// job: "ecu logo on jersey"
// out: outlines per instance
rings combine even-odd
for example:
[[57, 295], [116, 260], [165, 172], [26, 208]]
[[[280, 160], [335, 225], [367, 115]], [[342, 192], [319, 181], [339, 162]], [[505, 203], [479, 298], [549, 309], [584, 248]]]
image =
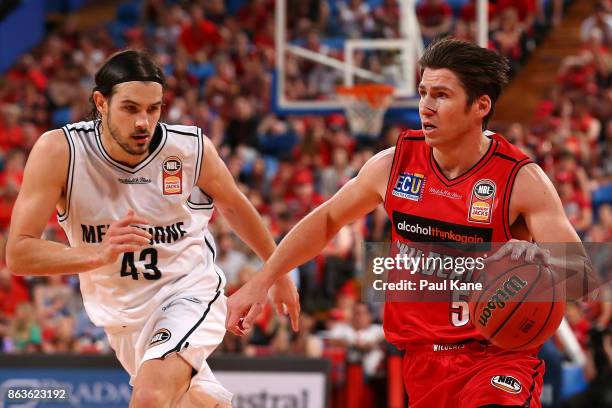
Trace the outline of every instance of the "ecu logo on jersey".
[[182, 162], [177, 156], [170, 156], [163, 161], [162, 166], [162, 172], [163, 194], [165, 195], [182, 194]]
[[415, 201], [420, 201], [422, 197], [426, 180], [424, 174], [401, 172], [398, 176], [394, 187], [392, 191], [392, 195], [398, 197]]
[[481, 179], [474, 184], [471, 194], [468, 217], [468, 221], [480, 223], [490, 223], [492, 218], [493, 206], [496, 189], [495, 183], [491, 180], [485, 179]]

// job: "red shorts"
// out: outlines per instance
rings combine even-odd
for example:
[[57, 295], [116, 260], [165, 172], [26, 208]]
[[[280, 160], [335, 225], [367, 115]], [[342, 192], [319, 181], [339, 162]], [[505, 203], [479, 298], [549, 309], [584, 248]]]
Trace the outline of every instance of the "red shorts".
[[545, 368], [544, 361], [537, 358], [537, 351], [508, 351], [489, 345], [482, 345], [476, 341], [460, 345], [431, 345], [427, 347], [408, 348], [403, 360], [403, 377], [406, 390], [408, 394], [410, 408], [474, 408], [489, 404], [510, 405], [532, 408], [541, 408], [540, 398]]

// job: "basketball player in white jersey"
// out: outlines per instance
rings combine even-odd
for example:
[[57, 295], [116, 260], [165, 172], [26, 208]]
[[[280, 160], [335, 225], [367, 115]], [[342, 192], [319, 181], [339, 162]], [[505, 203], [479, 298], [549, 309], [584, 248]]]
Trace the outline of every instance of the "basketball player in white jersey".
[[[196, 127], [160, 123], [164, 78], [162, 71], [143, 52], [125, 51], [111, 57], [95, 76], [96, 88], [91, 96], [97, 120], [76, 123], [43, 134], [32, 150], [26, 166], [24, 181], [13, 211], [7, 249], [7, 264], [14, 273], [21, 275], [79, 274], [85, 309], [94, 323], [105, 328], [111, 344], [123, 366], [129, 372], [134, 389], [129, 407], [225, 407], [231, 405], [231, 393], [218, 383], [205, 360], [223, 339], [226, 308], [223, 273], [214, 265], [214, 245], [206, 228], [214, 205], [223, 215], [233, 230], [265, 261], [276, 247], [257, 212], [240, 191], [209, 139]], [[289, 313], [295, 330], [299, 313], [298, 295], [292, 282], [286, 278], [274, 287], [270, 294], [278, 309]], [[39, 238], [54, 210], [70, 242], [70, 247]]]

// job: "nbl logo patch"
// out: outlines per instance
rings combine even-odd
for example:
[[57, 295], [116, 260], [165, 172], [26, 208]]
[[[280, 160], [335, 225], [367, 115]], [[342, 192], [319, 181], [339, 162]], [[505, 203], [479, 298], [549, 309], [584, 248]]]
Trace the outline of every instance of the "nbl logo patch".
[[415, 201], [420, 201], [424, 190], [425, 182], [425, 177], [423, 174], [402, 172], [398, 176], [394, 187], [392, 191], [392, 195], [398, 197]]
[[160, 329], [154, 333], [149, 344], [149, 348], [166, 342], [171, 339], [171, 333], [168, 329], [163, 328], [161, 329]]
[[517, 394], [522, 390], [522, 386], [520, 382], [515, 378], [511, 376], [498, 375], [491, 377], [491, 385], [506, 392], [513, 394]]
[[469, 212], [468, 217], [468, 221], [482, 223], [490, 223], [492, 217], [494, 198], [495, 198], [496, 186], [493, 181], [486, 179], [481, 179], [474, 184], [470, 200]]
[[170, 156], [163, 161], [162, 168], [162, 172], [163, 194], [165, 195], [182, 194], [182, 162], [177, 156]]

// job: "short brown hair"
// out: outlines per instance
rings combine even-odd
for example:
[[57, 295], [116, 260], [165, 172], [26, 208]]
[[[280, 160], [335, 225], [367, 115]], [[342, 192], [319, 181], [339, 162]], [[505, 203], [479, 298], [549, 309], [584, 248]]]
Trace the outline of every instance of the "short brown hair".
[[425, 68], [436, 69], [447, 69], [456, 74], [467, 95], [467, 105], [472, 104], [479, 96], [488, 95], [491, 100], [491, 110], [483, 120], [483, 129], [487, 127], [488, 122], [494, 111], [495, 104], [503, 89], [508, 84], [510, 68], [506, 59], [493, 51], [481, 47], [472, 43], [450, 38], [444, 38], [433, 42], [427, 47], [419, 61], [421, 76]]

